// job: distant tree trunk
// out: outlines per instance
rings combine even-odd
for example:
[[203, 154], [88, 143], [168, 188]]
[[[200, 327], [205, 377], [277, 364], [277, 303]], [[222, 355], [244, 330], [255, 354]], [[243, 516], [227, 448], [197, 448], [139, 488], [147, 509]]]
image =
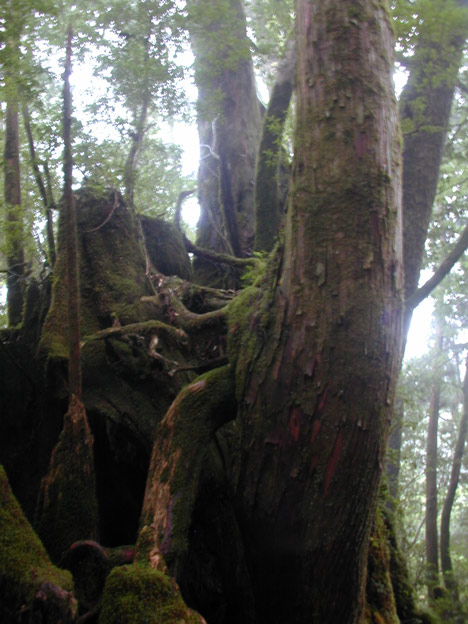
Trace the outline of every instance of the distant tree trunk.
[[19, 152], [19, 119], [17, 94], [13, 82], [14, 78], [7, 71], [6, 79], [7, 107], [6, 105], [5, 129], [4, 170], [5, 174], [4, 195], [6, 208], [7, 280], [7, 306], [9, 325], [14, 326], [20, 324], [22, 319], [23, 299], [23, 279], [25, 272], [24, 239], [21, 205], [20, 165]]
[[442, 327], [440, 321], [437, 328], [434, 377], [429, 409], [429, 417], [426, 453], [426, 515], [425, 519], [426, 537], [426, 583], [430, 602], [435, 599], [435, 589], [439, 583], [438, 542], [438, 515], [437, 492], [438, 438], [438, 425], [440, 406], [441, 383], [439, 366], [437, 360], [441, 357], [443, 339], [442, 334]]
[[458, 436], [453, 459], [450, 480], [442, 511], [440, 535], [440, 548], [441, 564], [444, 581], [446, 587], [450, 592], [454, 600], [459, 603], [458, 585], [454, 576], [450, 552], [450, 523], [451, 513], [459, 481], [461, 465], [464, 453], [468, 423], [468, 357], [465, 365], [467, 366], [463, 386], [463, 412], [460, 422]]
[[387, 451], [386, 472], [388, 492], [389, 499], [388, 504], [390, 510], [394, 512], [399, 500], [399, 477], [401, 457], [402, 433], [402, 425], [404, 417], [404, 402], [400, 397], [395, 402], [395, 406], [391, 432], [389, 438]]
[[64, 175], [64, 197], [66, 249], [67, 264], [66, 279], [68, 298], [69, 344], [69, 370], [68, 374], [70, 399], [74, 396], [81, 400], [82, 391], [81, 372], [80, 331], [80, 293], [78, 259], [75, 205], [73, 190], [73, 163], [71, 129], [72, 121], [72, 111], [71, 94], [69, 81], [71, 72], [72, 32], [70, 26], [68, 36], [66, 64], [65, 68], [63, 97], [64, 111], [63, 123], [64, 157], [63, 167]]
[[54, 234], [52, 208], [54, 203], [52, 194], [47, 189], [40, 170], [36, 153], [33, 134], [31, 126], [30, 116], [27, 104], [23, 104], [23, 119], [26, 132], [28, 139], [31, 163], [38, 188], [44, 207], [47, 225], [47, 240], [50, 266], [53, 267], [56, 259], [55, 238]]
[[[217, 0], [192, 0], [189, 4], [192, 16], [191, 37], [195, 58], [195, 77], [198, 90], [198, 125], [200, 141], [200, 162], [198, 178], [201, 213], [196, 241], [199, 246], [241, 257], [251, 255], [255, 233], [254, 188], [255, 164], [261, 127], [260, 106], [257, 97], [245, 17], [241, 0], [232, 0], [228, 3]], [[222, 276], [205, 260], [196, 260], [195, 265], [195, 278], [202, 283], [210, 282], [213, 278], [222, 281]]]
[[[467, 35], [466, 19], [460, 19], [454, 23], [453, 6], [468, 7], [468, 0], [447, 0], [439, 17], [442, 24], [450, 21], [452, 26], [436, 32], [431, 26], [431, 20], [421, 20], [416, 46], [411, 61], [409, 78], [400, 98], [400, 118], [404, 139], [403, 162], [404, 246], [405, 270], [405, 293], [407, 301], [417, 289], [428, 227], [430, 222], [444, 148], [455, 86]], [[406, 326], [408, 330], [412, 315], [412, 308], [406, 310]], [[427, 10], [434, 10], [428, 5]]]
[[282, 163], [283, 146], [282, 141], [286, 116], [288, 112], [294, 87], [296, 63], [296, 42], [293, 37], [288, 43], [284, 57], [279, 67], [275, 84], [272, 91], [266, 112], [263, 119], [262, 131], [258, 154], [255, 181], [255, 212], [256, 216], [255, 251], [271, 251], [278, 236], [284, 213], [284, 207], [281, 200], [279, 188], [279, 169]]

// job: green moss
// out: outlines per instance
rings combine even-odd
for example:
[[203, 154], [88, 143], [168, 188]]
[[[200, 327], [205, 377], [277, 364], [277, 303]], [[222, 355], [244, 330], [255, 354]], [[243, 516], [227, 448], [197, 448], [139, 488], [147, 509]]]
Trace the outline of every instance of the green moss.
[[[127, 207], [120, 196], [115, 191], [102, 196], [95, 196], [82, 191], [77, 200], [77, 211], [78, 249], [80, 261], [80, 281], [81, 287], [80, 312], [81, 335], [90, 335], [111, 325], [116, 319], [122, 324], [148, 320], [151, 308], [139, 301], [141, 297], [150, 294], [146, 273], [145, 255], [138, 223], [135, 216]], [[51, 305], [42, 330], [41, 349], [51, 358], [68, 359], [66, 265], [63, 224], [60, 220], [59, 227], [57, 261], [54, 270]]]
[[199, 618], [187, 608], [175, 584], [165, 575], [160, 571], [138, 565], [114, 567], [107, 580], [103, 595], [99, 624], [192, 624], [199, 622]]
[[368, 560], [368, 575], [366, 591], [368, 621], [377, 624], [398, 624], [400, 621], [397, 615], [394, 595], [390, 575], [390, 551], [387, 542], [385, 524], [381, 513], [378, 508], [376, 514], [374, 521], [374, 527], [370, 542]]
[[[42, 583], [52, 584], [67, 592], [73, 592], [73, 581], [70, 573], [56, 567], [52, 564], [42, 543], [25, 517], [19, 504], [11, 491], [4, 469], [0, 465], [0, 615], [6, 617], [9, 608], [15, 612], [32, 601]], [[71, 604], [73, 600], [70, 594], [69, 599]]]

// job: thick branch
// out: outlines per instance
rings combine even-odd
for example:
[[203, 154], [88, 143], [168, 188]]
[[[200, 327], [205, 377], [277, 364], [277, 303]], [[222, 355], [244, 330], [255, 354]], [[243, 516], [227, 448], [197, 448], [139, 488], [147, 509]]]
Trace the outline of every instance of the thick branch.
[[407, 310], [416, 308], [438, 285], [448, 274], [464, 253], [468, 247], [468, 225], [467, 225], [452, 250], [440, 265], [431, 278], [410, 297], [406, 303]]
[[151, 333], [155, 331], [162, 332], [179, 341], [185, 341], [187, 337], [183, 331], [165, 323], [155, 320], [151, 320], [145, 322], [128, 324], [123, 326], [118, 326], [107, 328], [89, 336], [83, 337], [82, 346], [95, 341], [108, 339], [113, 337], [133, 335], [138, 334]]
[[145, 560], [153, 567], [164, 570], [166, 562], [173, 575], [177, 576], [177, 569], [181, 566], [188, 547], [188, 531], [196, 498], [205, 450], [219, 427], [236, 417], [236, 406], [234, 380], [229, 365], [205, 374], [183, 389], [170, 408], [156, 433], [143, 507], [141, 522], [141, 530], [137, 546], [137, 560]]
[[239, 258], [226, 254], [215, 252], [211, 250], [199, 247], [194, 244], [184, 235], [183, 237], [185, 246], [188, 252], [200, 257], [218, 264], [225, 264], [243, 269], [245, 269], [251, 266], [256, 266], [260, 269], [262, 265], [261, 261], [255, 257], [245, 258]]
[[174, 217], [174, 223], [177, 229], [181, 229], [180, 223], [182, 207], [184, 200], [188, 197], [192, 195], [196, 192], [196, 189], [189, 189], [191, 190], [182, 191], [179, 195], [175, 212]]

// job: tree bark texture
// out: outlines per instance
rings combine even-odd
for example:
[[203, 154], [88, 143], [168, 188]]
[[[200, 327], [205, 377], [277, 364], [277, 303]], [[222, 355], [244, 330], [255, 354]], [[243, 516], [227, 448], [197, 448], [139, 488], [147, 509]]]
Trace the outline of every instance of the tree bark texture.
[[[441, 565], [445, 586], [451, 593], [457, 603], [459, 599], [457, 584], [453, 574], [453, 569], [450, 552], [450, 522], [453, 505], [458, 486], [462, 461], [464, 453], [467, 434], [468, 422], [468, 367], [463, 383], [463, 412], [460, 422], [458, 435], [453, 459], [450, 479], [443, 507], [441, 519], [440, 538], [440, 553]], [[466, 365], [468, 366], [468, 359]]]
[[435, 600], [434, 590], [439, 582], [438, 537], [437, 471], [438, 457], [438, 423], [439, 419], [441, 387], [440, 370], [438, 370], [437, 361], [440, 357], [442, 349], [442, 328], [439, 320], [437, 330], [434, 377], [432, 392], [430, 400], [426, 453], [426, 515], [425, 520], [426, 560], [427, 574], [426, 581], [429, 600]]
[[235, 478], [237, 502], [253, 576], [259, 622], [357, 623], [362, 612], [368, 540], [384, 453], [395, 383], [400, 364], [402, 287], [402, 250], [398, 124], [392, 83], [393, 41], [386, 3], [335, 1], [323, 3], [297, 0], [298, 73], [298, 107], [292, 196], [285, 229], [285, 241], [271, 287], [267, 288], [246, 326], [232, 324], [230, 344], [241, 343], [237, 359], [230, 353], [236, 368], [236, 389], [243, 430], [238, 473]]
[[[189, 4], [194, 19], [191, 34], [192, 45], [195, 56], [195, 76], [198, 89], [198, 125], [200, 141], [200, 161], [198, 179], [201, 213], [196, 243], [200, 246], [244, 258], [251, 253], [255, 229], [254, 200], [254, 173], [261, 126], [260, 107], [257, 98], [249, 42], [246, 35], [246, 22], [241, 0], [212, 0], [201, 2], [193, 0]], [[198, 259], [195, 264], [196, 278], [203, 282], [209, 281], [209, 277], [202, 277], [205, 270], [209, 272], [210, 264]]]

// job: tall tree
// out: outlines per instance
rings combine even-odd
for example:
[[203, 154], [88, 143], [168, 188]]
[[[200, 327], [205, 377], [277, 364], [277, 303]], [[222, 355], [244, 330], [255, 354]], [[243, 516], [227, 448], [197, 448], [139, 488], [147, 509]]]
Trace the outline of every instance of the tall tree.
[[8, 21], [8, 28], [5, 39], [4, 62], [5, 95], [6, 103], [4, 161], [4, 195], [6, 211], [7, 283], [8, 292], [7, 297], [8, 317], [10, 326], [18, 325], [21, 321], [23, 305], [23, 278], [25, 271], [24, 238], [21, 208], [20, 146], [19, 139], [19, 100], [18, 79], [20, 52], [20, 39], [23, 22], [21, 13], [9, 4]]
[[466, 361], [466, 370], [463, 385], [463, 409], [459, 427], [458, 435], [454, 452], [450, 477], [446, 495], [443, 506], [441, 518], [440, 531], [440, 553], [441, 567], [446, 588], [450, 591], [452, 597], [457, 604], [459, 601], [458, 585], [454, 575], [450, 547], [450, 525], [452, 510], [460, 479], [461, 466], [464, 453], [468, 426], [468, 361]]
[[443, 323], [438, 319], [436, 334], [436, 343], [434, 353], [434, 379], [429, 408], [429, 419], [427, 435], [426, 462], [426, 514], [425, 518], [426, 536], [426, 554], [427, 576], [426, 580], [429, 600], [432, 604], [436, 598], [435, 590], [439, 583], [438, 515], [438, 489], [437, 476], [438, 454], [438, 428], [440, 407], [441, 385], [442, 385], [440, 364], [443, 348]]
[[[195, 78], [198, 89], [198, 126], [200, 141], [200, 163], [198, 175], [198, 192], [201, 212], [196, 243], [200, 246], [242, 257], [250, 255], [253, 245], [255, 226], [254, 201], [254, 172], [261, 127], [260, 106], [257, 98], [249, 40], [246, 34], [246, 20], [241, 0], [212, 0], [207, 1], [191, 0], [189, 6], [191, 17], [190, 33], [195, 59]], [[198, 260], [195, 264], [196, 278], [203, 283], [209, 282], [212, 269], [206, 261]]]
[[[386, 3], [364, 2], [332, 1], [325, 5], [307, 0], [297, 1], [298, 105], [292, 199], [287, 219], [284, 242], [260, 291], [250, 290], [231, 310], [229, 360], [235, 382], [241, 436], [237, 470], [231, 475], [254, 596], [254, 622], [357, 622], [363, 613], [367, 549], [396, 378], [400, 362], [402, 294], [400, 172], [397, 112], [392, 84], [393, 40]], [[150, 470], [141, 536], [155, 540], [148, 561], [157, 567], [161, 550], [175, 565], [183, 553], [188, 504], [194, 485], [184, 500], [183, 478], [169, 467], [184, 453], [182, 436], [156, 436], [153, 458], [159, 457]], [[190, 386], [185, 395], [207, 392], [207, 381]], [[160, 491], [167, 494], [164, 506], [158, 503]], [[165, 418], [175, 418], [176, 403]], [[169, 421], [163, 423], [165, 430], [176, 431]], [[253, 306], [248, 319], [244, 314], [246, 306]], [[189, 419], [189, 408], [185, 405], [184, 418]]]

